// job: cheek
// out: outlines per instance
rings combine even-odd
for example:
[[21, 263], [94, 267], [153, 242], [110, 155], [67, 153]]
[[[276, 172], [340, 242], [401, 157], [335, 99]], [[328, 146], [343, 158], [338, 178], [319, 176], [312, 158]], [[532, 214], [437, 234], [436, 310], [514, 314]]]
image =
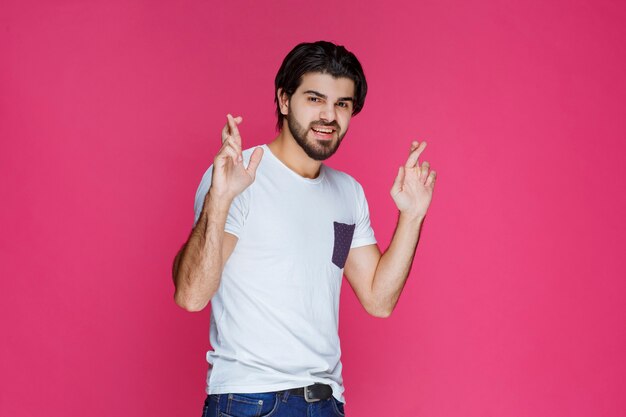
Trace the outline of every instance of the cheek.
[[345, 132], [347, 130], [350, 123], [351, 118], [348, 116], [341, 118], [341, 120], [340, 125], [342, 126], [342, 130]]
[[294, 118], [298, 119], [300, 121], [306, 120], [307, 119], [309, 110], [305, 107], [300, 105], [295, 105], [290, 108], [290, 110]]

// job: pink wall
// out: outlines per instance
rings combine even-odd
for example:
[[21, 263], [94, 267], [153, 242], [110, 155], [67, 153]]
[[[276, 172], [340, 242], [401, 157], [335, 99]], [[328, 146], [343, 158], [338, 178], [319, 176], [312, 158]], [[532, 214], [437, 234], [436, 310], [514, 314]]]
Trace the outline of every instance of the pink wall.
[[284, 55], [298, 42], [325, 39], [344, 44], [361, 58], [371, 89], [363, 112], [354, 119], [345, 143], [329, 164], [353, 174], [366, 190], [378, 239], [384, 247], [392, 234], [396, 212], [387, 191], [412, 139], [429, 140], [424, 156], [440, 174], [411, 277], [391, 319], [368, 318], [346, 283], [342, 291], [341, 330], [348, 416], [525, 416], [626, 416], [626, 262], [624, 238], [626, 222], [625, 26], [626, 8], [621, 2], [548, 1], [414, 1], [364, 3], [360, 1], [262, 2], [12, 1], [0, 5], [0, 253], [2, 265], [0, 316], [0, 416], [200, 416], [206, 369], [209, 311], [188, 314], [173, 304], [170, 264], [191, 228], [195, 188], [219, 146], [219, 134], [226, 112], [245, 115], [242, 133], [247, 146], [273, 139], [273, 78]]

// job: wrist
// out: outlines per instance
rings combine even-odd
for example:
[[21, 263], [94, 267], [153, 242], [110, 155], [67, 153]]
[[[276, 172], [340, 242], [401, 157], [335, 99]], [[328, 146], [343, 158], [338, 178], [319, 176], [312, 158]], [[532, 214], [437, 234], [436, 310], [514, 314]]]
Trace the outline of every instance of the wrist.
[[228, 212], [228, 211], [235, 196], [226, 193], [222, 193], [218, 192], [211, 187], [205, 198], [205, 207], [211, 211], [220, 212]]
[[399, 211], [399, 222], [408, 223], [421, 224], [425, 218], [425, 214], [418, 213], [414, 213], [407, 211]]

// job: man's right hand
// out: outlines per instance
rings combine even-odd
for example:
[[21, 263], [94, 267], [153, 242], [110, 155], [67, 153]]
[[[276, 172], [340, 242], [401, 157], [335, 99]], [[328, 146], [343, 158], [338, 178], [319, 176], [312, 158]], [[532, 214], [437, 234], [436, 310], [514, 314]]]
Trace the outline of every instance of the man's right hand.
[[237, 125], [243, 121], [241, 116], [233, 118], [229, 113], [227, 116], [227, 122], [222, 131], [222, 146], [214, 160], [211, 189], [211, 193], [215, 196], [220, 198], [233, 199], [250, 185], [254, 182], [256, 170], [261, 160], [263, 153], [263, 149], [259, 147], [254, 150], [252, 154], [247, 168], [243, 165], [241, 137]]

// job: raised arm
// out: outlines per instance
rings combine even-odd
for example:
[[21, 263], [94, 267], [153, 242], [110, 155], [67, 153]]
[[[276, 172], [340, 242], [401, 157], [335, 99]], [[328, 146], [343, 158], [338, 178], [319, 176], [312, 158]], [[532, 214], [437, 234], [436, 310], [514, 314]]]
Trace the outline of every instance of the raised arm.
[[413, 141], [410, 154], [404, 166], [400, 167], [399, 172], [390, 192], [399, 210], [399, 216], [392, 242], [382, 256], [376, 244], [352, 249], [349, 253], [346, 263], [344, 273], [359, 300], [368, 313], [377, 317], [388, 317], [395, 308], [409, 273], [419, 239], [422, 225], [432, 198], [436, 173], [431, 169], [428, 162], [423, 162], [420, 168], [418, 162], [419, 156], [426, 146], [426, 141], [419, 144]]
[[201, 214], [188, 239], [175, 258], [172, 270], [175, 287], [174, 301], [181, 307], [189, 311], [200, 311], [205, 307], [218, 289], [224, 265], [235, 247], [237, 240], [235, 236], [224, 231], [227, 216], [233, 199], [252, 183], [262, 156], [263, 150], [259, 147], [252, 153], [248, 167], [244, 167], [242, 160], [241, 138], [237, 126], [242, 121], [241, 117], [234, 118], [228, 114], [228, 121], [222, 132], [222, 146], [214, 161], [210, 188], [205, 198]]

